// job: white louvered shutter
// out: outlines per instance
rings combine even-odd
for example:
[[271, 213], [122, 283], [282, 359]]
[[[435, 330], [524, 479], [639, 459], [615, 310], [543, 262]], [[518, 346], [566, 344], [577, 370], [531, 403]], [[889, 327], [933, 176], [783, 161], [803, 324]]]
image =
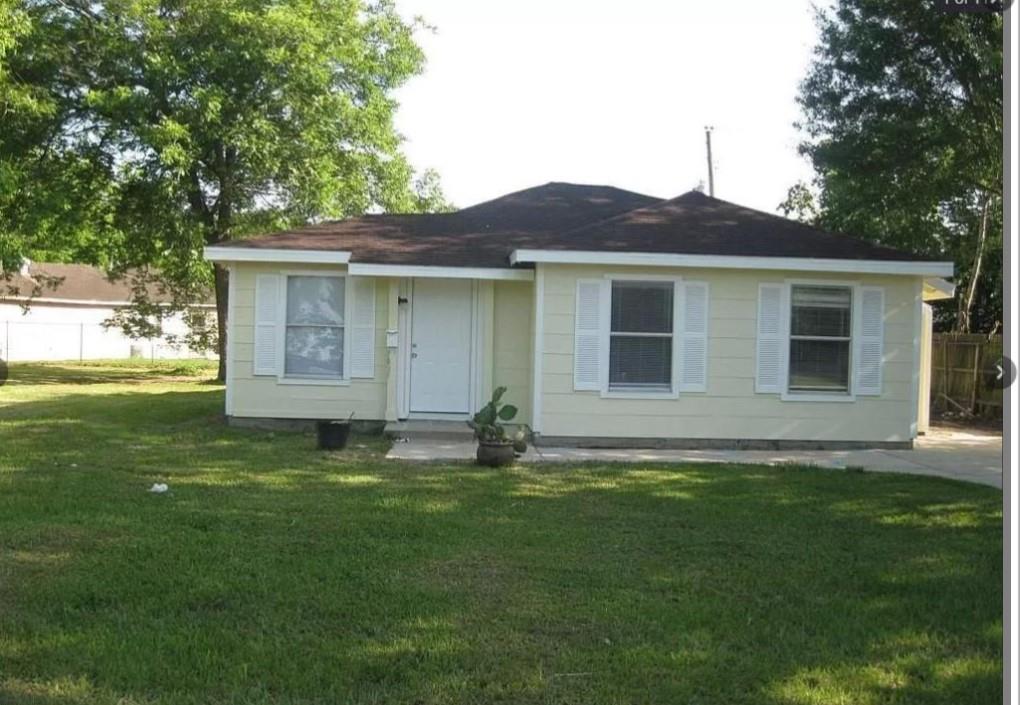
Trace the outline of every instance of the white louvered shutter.
[[785, 284], [760, 284], [758, 306], [755, 389], [756, 393], [781, 393], [784, 376], [783, 372], [785, 339], [784, 330], [784, 297]]
[[577, 281], [576, 294], [574, 352], [574, 389], [581, 391], [597, 391], [601, 389], [602, 319], [608, 312], [602, 311], [605, 280], [583, 279]]
[[706, 282], [684, 281], [681, 285], [683, 289], [683, 311], [680, 341], [682, 348], [680, 375], [678, 389], [682, 392], [704, 392], [707, 388], [709, 301], [709, 287]]
[[276, 376], [279, 370], [278, 333], [281, 314], [280, 307], [281, 289], [283, 277], [277, 274], [258, 274], [256, 280], [254, 322], [255, 320], [254, 341], [254, 375], [263, 375]]
[[352, 308], [350, 328], [351, 374], [352, 378], [373, 378], [375, 373], [375, 279], [371, 277], [349, 277], [347, 281], [351, 284]]
[[859, 307], [860, 317], [855, 355], [855, 391], [857, 395], [880, 395], [882, 390], [884, 309], [884, 289], [880, 287], [861, 287], [859, 291], [860, 303]]

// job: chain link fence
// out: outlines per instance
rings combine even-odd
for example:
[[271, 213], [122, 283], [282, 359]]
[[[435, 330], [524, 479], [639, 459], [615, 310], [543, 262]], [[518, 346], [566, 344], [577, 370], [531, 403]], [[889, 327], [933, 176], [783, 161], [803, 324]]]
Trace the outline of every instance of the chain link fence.
[[172, 345], [163, 339], [134, 339], [126, 336], [117, 328], [106, 328], [100, 324], [84, 323], [48, 322], [16, 320], [2, 320], [0, 324], [0, 358], [9, 362], [18, 361], [53, 361], [142, 358], [155, 360], [162, 359], [211, 358], [216, 356], [197, 353], [182, 345]]

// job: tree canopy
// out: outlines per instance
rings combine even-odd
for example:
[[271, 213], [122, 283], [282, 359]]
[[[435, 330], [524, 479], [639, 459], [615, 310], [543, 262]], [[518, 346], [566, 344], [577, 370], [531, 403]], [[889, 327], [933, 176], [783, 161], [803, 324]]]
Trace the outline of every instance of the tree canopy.
[[[423, 24], [403, 20], [389, 0], [368, 4], [361, 0], [63, 0], [0, 0], [18, 21], [0, 42], [5, 65], [0, 80], [17, 91], [0, 94], [6, 123], [0, 137], [0, 176], [5, 183], [0, 226], [5, 239], [0, 254], [8, 266], [21, 255], [93, 262], [143, 280], [155, 276], [180, 306], [215, 283], [221, 347], [225, 339], [226, 273], [201, 261], [202, 247], [243, 235], [374, 210], [416, 211], [446, 208], [435, 174], [416, 175], [400, 151], [401, 138], [394, 128], [395, 89], [422, 70], [424, 57], [413, 35]], [[145, 304], [144, 286], [138, 286], [140, 320], [154, 321], [164, 309]]]
[[990, 330], [1001, 322], [1002, 124], [1002, 16], [994, 13], [946, 14], [933, 7], [879, 0], [838, 0], [832, 9], [819, 11], [820, 42], [800, 93], [806, 139], [801, 148], [816, 168], [817, 203], [801, 184], [793, 188], [783, 208], [825, 226], [926, 255], [941, 256], [957, 263], [958, 310], [942, 313], [941, 324], [963, 330]]

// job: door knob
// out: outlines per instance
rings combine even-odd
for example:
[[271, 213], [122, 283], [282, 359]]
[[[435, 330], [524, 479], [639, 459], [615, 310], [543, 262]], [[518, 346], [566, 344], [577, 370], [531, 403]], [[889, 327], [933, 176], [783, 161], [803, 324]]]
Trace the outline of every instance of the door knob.
[[418, 357], [418, 355], [416, 352], [412, 352], [411, 354], [411, 358], [414, 359]]

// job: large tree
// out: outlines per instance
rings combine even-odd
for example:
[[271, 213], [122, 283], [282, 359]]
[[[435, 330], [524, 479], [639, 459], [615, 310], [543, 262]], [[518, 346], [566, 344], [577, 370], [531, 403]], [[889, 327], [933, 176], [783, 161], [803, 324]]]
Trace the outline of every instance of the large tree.
[[[424, 58], [413, 37], [419, 23], [402, 20], [389, 0], [371, 4], [358, 0], [23, 0], [14, 4], [22, 27], [6, 58], [7, 71], [38, 103], [0, 137], [0, 165], [8, 163], [10, 176], [0, 227], [8, 242], [0, 253], [9, 263], [26, 252], [95, 262], [136, 279], [136, 308], [120, 322], [139, 331], [211, 287], [215, 292], [221, 365], [224, 374], [228, 272], [202, 262], [202, 247], [245, 235], [324, 218], [337, 218], [372, 210], [425, 210], [444, 206], [434, 175], [427, 174], [415, 184], [413, 172], [399, 151], [401, 140], [393, 125], [395, 89], [421, 70]], [[148, 297], [153, 279], [175, 305], [154, 307]]]
[[942, 322], [964, 332], [995, 327], [1001, 320], [1002, 128], [1002, 16], [994, 13], [947, 14], [930, 5], [874, 0], [838, 0], [832, 9], [819, 11], [820, 42], [800, 95], [807, 138], [801, 148], [815, 167], [818, 202], [812, 205], [802, 185], [791, 190], [786, 209], [811, 215], [818, 223], [887, 244], [956, 261], [959, 287], [957, 310]]

